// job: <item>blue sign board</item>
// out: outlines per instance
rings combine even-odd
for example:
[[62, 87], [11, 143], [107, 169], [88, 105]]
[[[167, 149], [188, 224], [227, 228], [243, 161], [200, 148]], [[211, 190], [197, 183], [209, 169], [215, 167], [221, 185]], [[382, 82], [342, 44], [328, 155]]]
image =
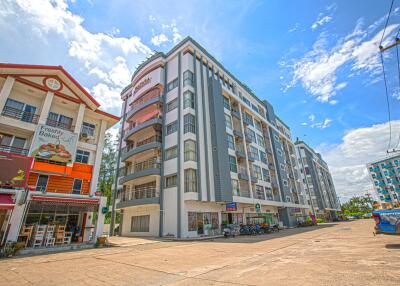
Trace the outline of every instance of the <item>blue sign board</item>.
[[237, 206], [236, 202], [231, 202], [233, 203], [227, 203], [226, 206], [226, 211], [235, 211], [237, 210]]

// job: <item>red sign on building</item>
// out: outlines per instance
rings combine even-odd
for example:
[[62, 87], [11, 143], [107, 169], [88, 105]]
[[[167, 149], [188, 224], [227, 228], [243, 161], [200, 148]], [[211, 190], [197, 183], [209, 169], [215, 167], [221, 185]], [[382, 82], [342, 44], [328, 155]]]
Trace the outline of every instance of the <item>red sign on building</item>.
[[30, 171], [32, 166], [33, 158], [31, 157], [24, 156], [13, 154], [8, 153], [0, 152], [0, 188], [13, 189], [21, 188], [25, 188]]

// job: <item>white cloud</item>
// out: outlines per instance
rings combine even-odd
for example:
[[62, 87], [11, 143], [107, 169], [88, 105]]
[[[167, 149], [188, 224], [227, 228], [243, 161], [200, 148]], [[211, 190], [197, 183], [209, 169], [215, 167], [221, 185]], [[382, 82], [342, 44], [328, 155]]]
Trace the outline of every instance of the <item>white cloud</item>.
[[121, 89], [111, 88], [110, 86], [103, 83], [98, 83], [90, 90], [91, 92], [101, 105], [108, 108], [109, 109], [117, 109], [121, 107], [120, 93]]
[[333, 121], [331, 119], [327, 118], [321, 121], [316, 121], [316, 117], [314, 114], [310, 114], [308, 117], [309, 122], [304, 122], [300, 125], [306, 126], [310, 126], [311, 128], [315, 128], [324, 129], [330, 126]]
[[320, 26], [322, 26], [327, 23], [331, 21], [332, 21], [333, 18], [330, 16], [322, 16], [322, 14], [320, 14], [316, 22], [312, 24], [311, 28], [313, 29], [311, 30], [314, 30], [318, 28]]
[[299, 23], [295, 23], [295, 25], [287, 31], [290, 33], [295, 32], [300, 26], [300, 24]]
[[156, 46], [160, 46], [161, 44], [169, 41], [168, 37], [164, 34], [161, 33], [161, 34], [153, 36], [151, 39], [151, 43]]
[[[331, 98], [336, 95], [337, 91], [341, 90], [347, 86], [347, 82], [337, 83], [338, 79], [338, 73], [344, 66], [349, 65], [353, 76], [362, 72], [374, 78], [381, 72], [379, 61], [379, 42], [382, 35], [383, 29], [379, 32], [370, 37], [371, 29], [362, 30], [363, 21], [360, 19], [351, 33], [344, 37], [340, 38], [332, 48], [327, 48], [328, 38], [328, 34], [324, 32], [320, 34], [311, 51], [307, 52], [304, 57], [287, 61], [283, 60], [280, 64], [287, 73], [292, 74], [292, 78], [289, 83], [286, 83], [283, 89], [285, 91], [299, 83], [312, 95], [319, 101], [334, 104], [338, 103]], [[383, 43], [387, 44], [399, 26], [398, 24], [394, 24], [387, 27]]]
[[[332, 174], [335, 184], [336, 191], [344, 202], [353, 196], [358, 195], [363, 195], [367, 190], [371, 192], [372, 186], [366, 167], [366, 163], [386, 157], [386, 149], [388, 145], [389, 135], [389, 130], [388, 123], [384, 123], [362, 128], [354, 129], [349, 131], [344, 135], [340, 144], [334, 145], [330, 145], [322, 144], [316, 148], [321, 153], [328, 164]], [[397, 138], [400, 134], [400, 120], [392, 122], [392, 128], [395, 140], [392, 142], [391, 149], [397, 144]]]

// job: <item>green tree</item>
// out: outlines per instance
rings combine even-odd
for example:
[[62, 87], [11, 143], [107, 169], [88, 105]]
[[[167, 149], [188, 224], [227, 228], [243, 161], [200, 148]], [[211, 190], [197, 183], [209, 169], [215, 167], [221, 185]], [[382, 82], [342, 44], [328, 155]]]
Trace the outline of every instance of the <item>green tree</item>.
[[341, 207], [344, 214], [349, 215], [361, 215], [372, 212], [372, 208], [373, 202], [371, 198], [367, 196], [356, 196], [352, 198], [347, 202], [342, 204]]

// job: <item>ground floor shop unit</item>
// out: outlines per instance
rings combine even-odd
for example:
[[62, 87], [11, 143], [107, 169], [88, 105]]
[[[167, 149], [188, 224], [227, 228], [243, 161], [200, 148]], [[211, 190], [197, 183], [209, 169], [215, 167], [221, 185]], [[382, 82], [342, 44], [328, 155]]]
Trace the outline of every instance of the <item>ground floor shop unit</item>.
[[[270, 205], [261, 203], [255, 204], [243, 203], [228, 203], [192, 201], [187, 200], [183, 202], [179, 207], [176, 203], [173, 207], [166, 206], [162, 210], [159, 204], [151, 204], [125, 207], [119, 210], [121, 213], [121, 219], [119, 229], [119, 235], [124, 236], [141, 236], [185, 238], [208, 237], [221, 235], [223, 228], [227, 225], [233, 225], [238, 227], [245, 224], [266, 224], [271, 225], [278, 224], [282, 226], [291, 227], [297, 225], [298, 217], [303, 217], [307, 215], [309, 210], [307, 207], [285, 207], [276, 205]], [[229, 208], [232, 204], [234, 204], [235, 208]]]

